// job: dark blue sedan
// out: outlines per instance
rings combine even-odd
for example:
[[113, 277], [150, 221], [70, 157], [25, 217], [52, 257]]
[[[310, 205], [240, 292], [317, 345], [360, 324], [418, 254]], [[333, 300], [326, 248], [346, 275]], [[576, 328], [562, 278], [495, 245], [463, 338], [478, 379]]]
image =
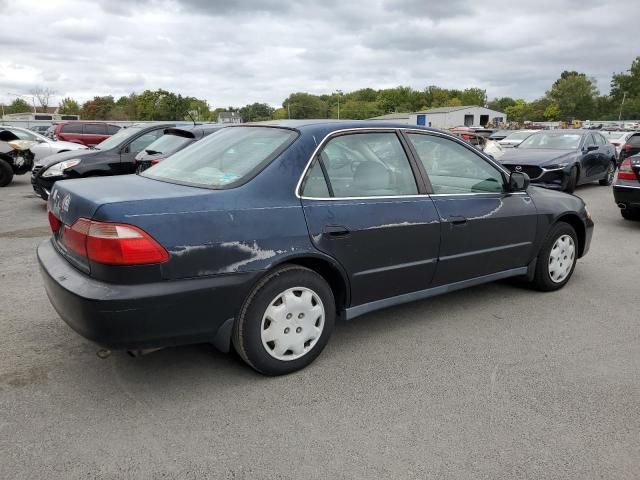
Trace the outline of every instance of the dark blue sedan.
[[247, 363], [264, 374], [275, 375], [295, 371], [314, 361], [329, 340], [336, 318], [351, 319], [371, 311], [509, 277], [516, 277], [545, 292], [563, 287], [572, 275], [576, 262], [589, 249], [593, 224], [581, 198], [530, 186], [526, 174], [508, 171], [470, 145], [445, 132], [390, 123], [318, 120], [235, 126], [223, 129], [179, 152], [140, 175], [56, 181], [49, 203], [49, 219], [54, 235], [38, 247], [38, 256], [48, 296], [61, 317], [77, 332], [107, 348], [137, 350], [208, 341], [227, 352], [232, 345]]
[[617, 163], [615, 147], [598, 132], [587, 130], [568, 130], [541, 131], [528, 137], [515, 148], [507, 150], [498, 160], [511, 171], [521, 171], [528, 174], [532, 182], [550, 188], [559, 189], [571, 194], [578, 185], [597, 181], [604, 186], [610, 186], [613, 181]]

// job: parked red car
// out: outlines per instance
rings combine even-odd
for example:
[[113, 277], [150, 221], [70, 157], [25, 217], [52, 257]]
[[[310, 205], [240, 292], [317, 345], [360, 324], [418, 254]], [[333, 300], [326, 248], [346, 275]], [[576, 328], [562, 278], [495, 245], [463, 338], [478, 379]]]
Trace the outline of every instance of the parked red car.
[[92, 122], [74, 121], [72, 122], [62, 122], [55, 125], [52, 134], [54, 139], [83, 144], [87, 146], [93, 146], [98, 144], [107, 138], [119, 131], [121, 126], [99, 122]]

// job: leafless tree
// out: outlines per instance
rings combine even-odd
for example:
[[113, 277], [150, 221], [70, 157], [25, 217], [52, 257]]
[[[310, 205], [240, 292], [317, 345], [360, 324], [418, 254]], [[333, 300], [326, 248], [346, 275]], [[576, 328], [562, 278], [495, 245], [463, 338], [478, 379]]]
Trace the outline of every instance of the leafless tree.
[[37, 86], [29, 92], [35, 97], [42, 108], [45, 112], [49, 104], [49, 99], [57, 93], [53, 90], [47, 87]]

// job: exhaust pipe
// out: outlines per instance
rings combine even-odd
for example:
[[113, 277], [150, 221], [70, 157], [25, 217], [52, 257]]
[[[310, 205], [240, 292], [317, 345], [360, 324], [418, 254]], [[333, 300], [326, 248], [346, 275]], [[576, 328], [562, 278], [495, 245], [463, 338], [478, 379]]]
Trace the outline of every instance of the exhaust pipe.
[[139, 357], [160, 350], [162, 350], [162, 347], [158, 348], [142, 349], [132, 350], [128, 350], [126, 353], [132, 357]]
[[621, 210], [625, 210], [627, 207], [627, 205], [623, 203], [618, 203], [617, 205]]

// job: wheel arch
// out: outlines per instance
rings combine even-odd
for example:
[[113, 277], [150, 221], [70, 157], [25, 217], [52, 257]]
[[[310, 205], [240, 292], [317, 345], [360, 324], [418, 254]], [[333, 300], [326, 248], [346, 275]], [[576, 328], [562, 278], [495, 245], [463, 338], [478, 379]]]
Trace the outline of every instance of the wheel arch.
[[562, 222], [566, 223], [572, 226], [574, 229], [578, 238], [578, 256], [579, 258], [583, 256], [586, 242], [586, 227], [583, 222], [577, 214], [571, 213], [565, 213], [557, 218], [554, 223], [555, 224]]

